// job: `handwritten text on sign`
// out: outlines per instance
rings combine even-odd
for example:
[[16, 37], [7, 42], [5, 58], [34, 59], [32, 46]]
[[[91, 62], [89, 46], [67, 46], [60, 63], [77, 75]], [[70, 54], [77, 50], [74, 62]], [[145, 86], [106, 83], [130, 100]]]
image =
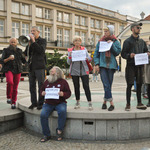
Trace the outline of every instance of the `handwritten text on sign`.
[[59, 99], [59, 94], [58, 93], [60, 92], [60, 88], [46, 88], [45, 91], [46, 92], [45, 99]]
[[79, 61], [86, 60], [86, 51], [84, 50], [75, 50], [77, 51], [72, 51], [72, 61]]
[[104, 52], [109, 51], [113, 43], [114, 42], [107, 43], [109, 42], [101, 41], [100, 40], [99, 48], [99, 52]]
[[148, 64], [149, 63], [148, 58], [148, 54], [147, 53], [143, 53], [141, 54], [135, 54], [134, 58], [135, 62], [135, 65], [141, 65]]

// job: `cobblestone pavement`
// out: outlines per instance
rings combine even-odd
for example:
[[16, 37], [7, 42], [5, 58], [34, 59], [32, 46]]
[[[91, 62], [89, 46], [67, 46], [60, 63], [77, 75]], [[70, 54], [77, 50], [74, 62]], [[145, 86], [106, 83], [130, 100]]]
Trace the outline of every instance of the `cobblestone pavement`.
[[150, 150], [149, 146], [150, 148], [150, 139], [137, 140], [131, 141], [89, 141], [64, 139], [63, 141], [56, 141], [54, 137], [50, 140], [44, 143], [42, 143], [39, 141], [41, 136], [38, 134], [34, 133], [31, 131], [29, 131], [22, 127], [22, 128], [17, 129], [0, 135], [0, 150]]
[[[22, 127], [15, 130], [10, 131], [3, 134], [0, 134], [0, 150], [150, 150], [150, 138], [148, 139], [137, 140], [129, 141], [89, 141], [64, 139], [63, 141], [59, 142], [54, 139], [56, 138], [51, 138], [53, 139], [44, 143], [39, 142], [41, 135], [35, 133], [26, 129], [26, 128]], [[124, 77], [117, 74], [114, 79], [113, 87], [113, 91], [116, 91], [125, 92], [126, 85]], [[22, 97], [30, 96], [29, 91], [28, 79], [26, 78], [25, 77], [25, 81], [21, 81], [19, 85], [18, 98], [19, 101]], [[5, 102], [6, 100], [6, 82], [4, 78], [4, 82], [0, 84], [0, 102]], [[91, 91], [102, 91], [103, 89], [102, 83], [100, 81], [98, 82], [90, 82]], [[71, 89], [73, 89], [73, 85], [71, 80], [68, 80]], [[81, 91], [83, 91], [82, 86], [81, 87]]]

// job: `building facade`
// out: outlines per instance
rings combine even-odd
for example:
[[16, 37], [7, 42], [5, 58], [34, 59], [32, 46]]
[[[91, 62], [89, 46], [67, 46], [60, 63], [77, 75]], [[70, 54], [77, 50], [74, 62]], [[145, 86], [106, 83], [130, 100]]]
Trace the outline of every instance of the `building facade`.
[[122, 15], [116, 12], [95, 6], [73, 0], [0, 0], [0, 50], [2, 51], [3, 48], [8, 46], [8, 42], [11, 37], [15, 37], [18, 38], [22, 35], [28, 35], [30, 32], [32, 26], [38, 26], [40, 33], [41, 37], [46, 38], [47, 42], [47, 47], [46, 52], [52, 53], [54, 49], [59, 49], [62, 53], [66, 53], [68, 47], [71, 47], [73, 36], [78, 35], [82, 37], [83, 45], [87, 47], [88, 50], [93, 50], [97, 43], [97, 42], [103, 34], [103, 29], [106, 25], [111, 24], [115, 26], [115, 35], [118, 35], [124, 28], [127, 24], [126, 15]]

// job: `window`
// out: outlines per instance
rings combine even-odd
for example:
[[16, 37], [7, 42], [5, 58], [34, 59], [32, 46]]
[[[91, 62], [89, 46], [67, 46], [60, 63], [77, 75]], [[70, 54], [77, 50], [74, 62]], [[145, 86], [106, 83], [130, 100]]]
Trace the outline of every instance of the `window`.
[[64, 45], [65, 47], [69, 47], [70, 45], [69, 41], [70, 37], [70, 31], [68, 30], [64, 30]]
[[80, 32], [78, 31], [76, 31], [75, 34], [76, 36], [80, 36]]
[[93, 19], [91, 19], [91, 27], [94, 28], [95, 26], [95, 22], [94, 24], [95, 20]]
[[29, 35], [29, 24], [23, 23], [22, 24], [22, 34], [25, 35]]
[[22, 14], [27, 15], [29, 15], [29, 5], [23, 4], [22, 5]]
[[20, 34], [20, 30], [19, 32], [20, 27], [19, 29], [20, 23], [18, 22], [12, 22], [12, 37], [18, 38]]
[[95, 34], [91, 34], [91, 36], [90, 45], [94, 45], [95, 43]]
[[15, 13], [19, 13], [19, 3], [13, 2], [12, 3], [12, 12]]
[[40, 32], [40, 35], [42, 38], [43, 34], [43, 27], [41, 26], [37, 26], [37, 27]]
[[100, 35], [96, 35], [96, 44], [100, 39]]
[[69, 22], [69, 14], [65, 13], [64, 14], [64, 22], [70, 23]]
[[50, 40], [50, 27], [45, 27], [45, 37], [48, 43]]
[[86, 24], [86, 18], [85, 17], [81, 17], [81, 25], [85, 26]]
[[79, 19], [81, 18], [79, 16], [75, 16], [75, 24], [78, 25], [79, 25], [80, 21]]
[[0, 10], [4, 10], [4, 0], [0, 0]]
[[57, 29], [57, 41], [58, 41], [57, 45], [61, 47], [62, 45], [62, 29]]
[[45, 9], [45, 19], [50, 19], [50, 10], [49, 9]]
[[81, 35], [82, 40], [82, 44], [85, 45], [86, 39], [86, 33], [82, 32]]
[[57, 12], [57, 21], [62, 21], [62, 12]]
[[36, 17], [42, 18], [42, 8], [36, 7]]
[[99, 29], [100, 29], [100, 21], [96, 20], [96, 28]]
[[4, 20], [0, 20], [0, 37], [4, 37]]
[[124, 25], [120, 25], [119, 28], [119, 32], [121, 33], [124, 29]]

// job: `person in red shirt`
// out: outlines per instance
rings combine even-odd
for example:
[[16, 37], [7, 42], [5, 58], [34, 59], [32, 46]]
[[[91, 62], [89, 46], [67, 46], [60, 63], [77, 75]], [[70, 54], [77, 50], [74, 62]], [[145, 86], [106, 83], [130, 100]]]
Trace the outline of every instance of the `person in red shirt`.
[[[50, 70], [50, 74], [47, 80], [46, 80], [41, 88], [41, 95], [44, 96], [45, 96], [45, 100], [44, 104], [42, 108], [40, 119], [41, 119], [42, 131], [44, 135], [41, 139], [41, 140], [39, 141], [44, 142], [50, 139], [51, 137], [48, 121], [49, 115], [55, 110], [57, 111], [58, 115], [58, 126], [56, 130], [57, 139], [58, 141], [62, 140], [62, 133], [65, 125], [66, 119], [66, 112], [67, 104], [66, 99], [68, 99], [71, 95], [70, 87], [65, 79], [63, 79], [63, 72], [59, 67], [55, 66]], [[54, 92], [50, 94], [49, 92], [45, 92], [49, 90], [59, 90], [59, 92], [58, 93], [54, 93]], [[58, 98], [55, 97], [57, 94]]]

